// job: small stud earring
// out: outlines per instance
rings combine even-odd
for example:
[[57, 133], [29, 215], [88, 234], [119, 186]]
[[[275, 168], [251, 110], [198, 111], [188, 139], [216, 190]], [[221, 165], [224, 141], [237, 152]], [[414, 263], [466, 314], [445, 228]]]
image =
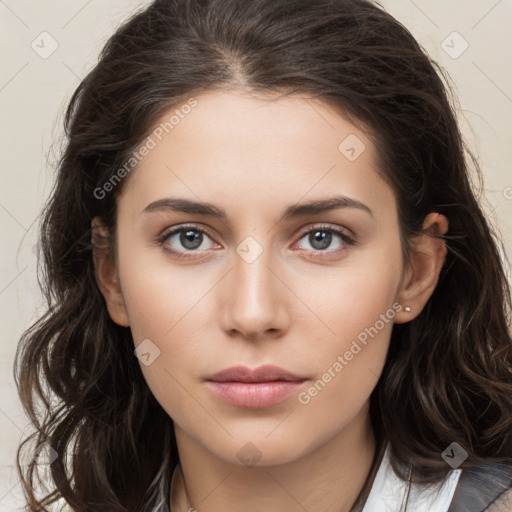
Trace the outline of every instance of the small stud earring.
[[408, 306], [407, 306], [404, 308], [406, 312], [411, 312], [411, 308]]

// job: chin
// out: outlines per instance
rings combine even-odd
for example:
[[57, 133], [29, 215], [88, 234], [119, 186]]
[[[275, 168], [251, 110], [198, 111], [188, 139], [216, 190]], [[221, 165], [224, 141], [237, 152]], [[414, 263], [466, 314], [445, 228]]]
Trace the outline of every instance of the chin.
[[[207, 439], [206, 447], [214, 456], [230, 464], [248, 467], [268, 467], [290, 463], [297, 460], [306, 455], [322, 444], [322, 439], [306, 439], [299, 430], [283, 429], [278, 435], [277, 430], [269, 434], [273, 429], [264, 430], [250, 429], [245, 429], [237, 433], [231, 431], [233, 438], [224, 438], [222, 442], [211, 443], [211, 438]], [[276, 426], [274, 422], [273, 428]]]

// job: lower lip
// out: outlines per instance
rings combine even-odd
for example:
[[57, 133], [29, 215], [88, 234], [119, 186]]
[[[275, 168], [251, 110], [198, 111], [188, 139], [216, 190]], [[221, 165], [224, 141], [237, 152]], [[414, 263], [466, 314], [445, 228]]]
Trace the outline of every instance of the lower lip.
[[215, 394], [229, 403], [238, 407], [257, 408], [269, 407], [278, 403], [294, 393], [300, 388], [304, 381], [280, 381], [258, 382], [228, 382], [208, 381], [208, 384]]

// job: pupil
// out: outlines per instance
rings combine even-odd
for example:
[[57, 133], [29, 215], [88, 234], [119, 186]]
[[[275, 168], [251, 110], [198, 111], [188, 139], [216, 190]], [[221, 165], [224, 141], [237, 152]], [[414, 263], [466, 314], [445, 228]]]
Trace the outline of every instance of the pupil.
[[317, 231], [310, 235], [310, 242], [312, 246], [316, 249], [323, 249], [327, 248], [330, 244], [332, 239], [332, 234], [324, 231]]

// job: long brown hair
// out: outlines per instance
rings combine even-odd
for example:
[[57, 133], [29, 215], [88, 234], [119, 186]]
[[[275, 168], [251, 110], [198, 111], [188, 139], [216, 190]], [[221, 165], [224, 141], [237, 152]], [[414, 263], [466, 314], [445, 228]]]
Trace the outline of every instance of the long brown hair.
[[[130, 158], [164, 112], [180, 102], [207, 89], [234, 86], [256, 92], [305, 93], [321, 99], [366, 129], [380, 151], [380, 170], [396, 192], [404, 251], [411, 237], [420, 233], [424, 217], [435, 210], [449, 218], [450, 230], [444, 238], [449, 251], [436, 290], [420, 315], [409, 323], [394, 326], [384, 371], [371, 397], [372, 420], [378, 435], [389, 442], [394, 469], [405, 478], [402, 467], [412, 461], [418, 480], [439, 482], [450, 468], [440, 455], [451, 442], [457, 442], [470, 454], [462, 468], [491, 461], [512, 462], [512, 342], [510, 332], [511, 298], [495, 235], [477, 201], [477, 194], [469, 176], [470, 163], [478, 177], [478, 167], [461, 139], [452, 99], [441, 70], [428, 57], [410, 33], [379, 6], [366, 0], [157, 0], [125, 22], [106, 43], [98, 63], [74, 92], [65, 119], [67, 143], [61, 159], [55, 185], [41, 221], [42, 280], [48, 312], [23, 334], [16, 357], [15, 376], [23, 405], [36, 431], [19, 446], [17, 463], [30, 511], [43, 511], [60, 497], [76, 511], [151, 511], [162, 478], [168, 478], [178, 461], [172, 422], [148, 388], [136, 358], [130, 330], [112, 323], [95, 279], [91, 241], [91, 219], [98, 215], [114, 232], [117, 200], [127, 176], [106, 193], [104, 186]], [[50, 490], [46, 496], [35, 496], [40, 466], [32, 459], [25, 467], [23, 457], [42, 442], [51, 448], [56, 458], [50, 465]]]

